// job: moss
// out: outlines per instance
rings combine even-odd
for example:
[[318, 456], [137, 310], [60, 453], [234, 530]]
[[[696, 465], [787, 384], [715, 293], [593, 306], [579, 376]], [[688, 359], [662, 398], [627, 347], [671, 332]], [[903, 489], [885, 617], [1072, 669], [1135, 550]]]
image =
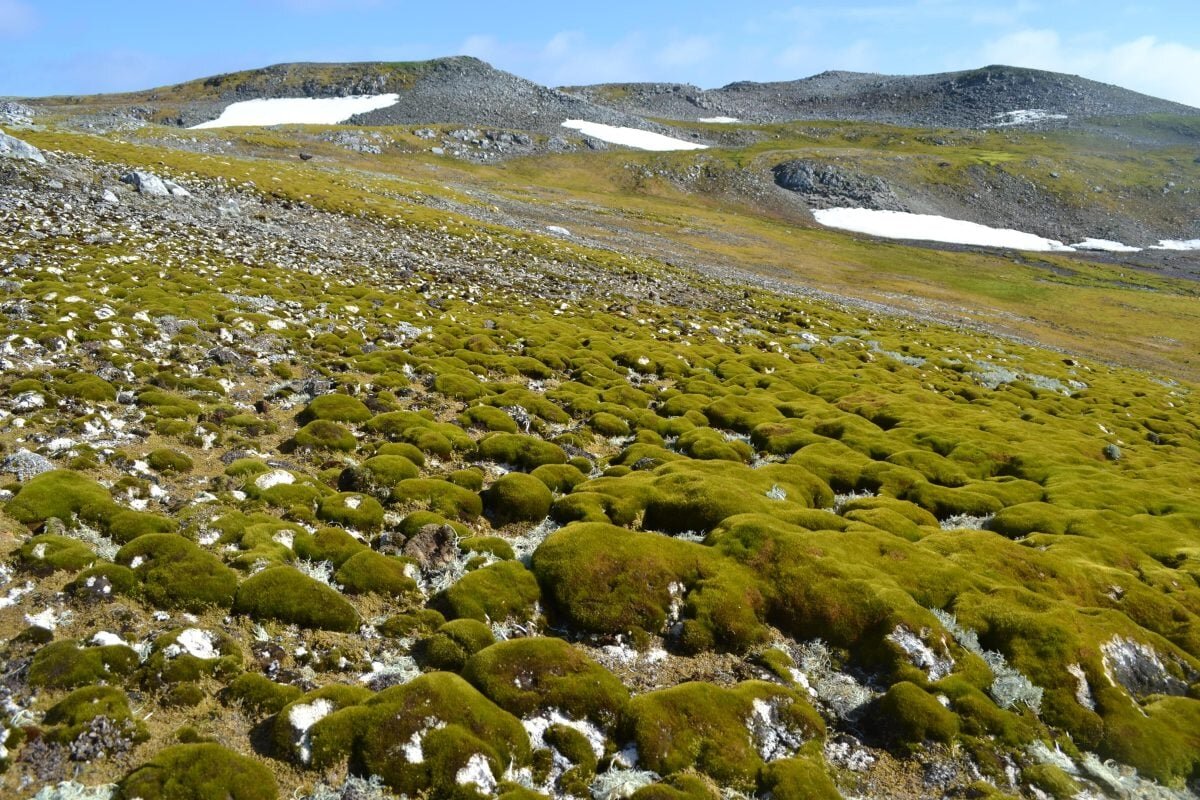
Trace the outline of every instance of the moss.
[[108, 686], [87, 686], [74, 691], [47, 710], [44, 719], [45, 725], [54, 726], [49, 738], [65, 744], [72, 742], [88, 728], [90, 722], [97, 717], [105, 717], [133, 741], [140, 743], [150, 737], [144, 724], [132, 715], [127, 695], [121, 689]]
[[871, 714], [876, 730], [882, 732], [889, 740], [892, 745], [905, 752], [917, 751], [927, 741], [950, 742], [959, 734], [959, 724], [956, 715], [945, 707], [933, 696], [911, 682], [901, 681], [890, 687], [888, 691], [875, 702]]
[[339, 567], [352, 556], [368, 549], [361, 541], [340, 528], [322, 528], [314, 533], [297, 533], [293, 541], [293, 549], [299, 557], [312, 561], [330, 561], [334, 567]]
[[52, 534], [43, 534], [32, 539], [18, 549], [17, 557], [23, 568], [38, 571], [79, 570], [89, 566], [97, 560], [95, 552], [83, 542], [69, 537]]
[[477, 652], [468, 659], [462, 673], [464, 677], [497, 704], [514, 715], [524, 718], [556, 708], [573, 720], [587, 719], [608, 730], [614, 729], [622, 718], [629, 701], [629, 692], [617, 678], [578, 649], [559, 639], [536, 637], [499, 642]]
[[271, 467], [259, 459], [255, 458], [241, 458], [234, 461], [227, 466], [224, 472], [227, 475], [233, 477], [252, 477], [256, 475], [271, 471]]
[[75, 641], [65, 640], [47, 644], [35, 653], [29, 668], [28, 680], [31, 686], [52, 689], [66, 689], [112, 681], [130, 674], [137, 668], [139, 661], [137, 654], [131, 648], [120, 645], [113, 645], [97, 647], [80, 647]]
[[149, 534], [138, 538], [121, 548], [116, 557], [116, 562], [133, 570], [137, 580], [135, 595], [159, 608], [180, 608], [191, 611], [199, 611], [211, 606], [226, 608], [232, 604], [238, 576], [217, 558], [184, 537], [172, 534]]
[[431, 634], [447, 622], [444, 617], [439, 611], [431, 609], [420, 609], [409, 612], [398, 614], [388, 618], [379, 628], [380, 632], [387, 636], [399, 638], [414, 638], [421, 634]]
[[493, 483], [483, 495], [484, 508], [495, 525], [503, 525], [515, 522], [530, 522], [542, 520], [549, 514], [553, 496], [549, 488], [538, 478], [524, 473], [508, 473]]
[[96, 482], [79, 473], [68, 470], [53, 470], [36, 476], [23, 485], [15, 497], [4, 506], [5, 513], [18, 521], [31, 526], [39, 524], [52, 517], [68, 522], [76, 515], [87, 520], [104, 519], [114, 511], [114, 504], [108, 492]]
[[191, 458], [184, 453], [168, 448], [159, 448], [148, 454], [147, 459], [149, 466], [159, 472], [170, 473], [186, 473], [191, 471], [194, 465]]
[[201, 411], [201, 406], [196, 402], [176, 394], [160, 390], [154, 389], [144, 391], [138, 394], [137, 399], [138, 404], [149, 409], [158, 416], [179, 419], [198, 416]]
[[516, 434], [519, 430], [517, 424], [508, 413], [501, 409], [485, 405], [477, 405], [467, 409], [460, 417], [462, 424], [467, 427], [478, 427], [489, 431]]
[[117, 395], [116, 389], [112, 384], [96, 375], [81, 373], [77, 373], [64, 380], [55, 383], [54, 388], [56, 392], [62, 396], [95, 402], [105, 402], [115, 400]]
[[478, 443], [478, 454], [483, 459], [512, 466], [518, 469], [528, 472], [546, 464], [565, 464], [568, 458], [562, 448], [554, 444], [532, 436], [517, 434], [496, 433], [485, 438]]
[[73, 596], [84, 597], [92, 601], [99, 599], [132, 594], [137, 584], [137, 577], [131, 569], [117, 564], [109, 563], [99, 563], [81, 572], [71, 583], [66, 586], [66, 591]]
[[208, 695], [198, 683], [190, 682], [179, 682], [168, 685], [160, 698], [164, 706], [170, 708], [193, 708], [204, 702]]
[[298, 430], [293, 438], [294, 446], [319, 450], [332, 450], [350, 452], [356, 448], [356, 439], [350, 431], [337, 423], [326, 420], [317, 420], [308, 423]]
[[481, 491], [483, 487], [484, 477], [483, 472], [477, 468], [465, 468], [467, 469], [456, 470], [452, 472], [447, 476], [447, 480], [452, 483], [475, 492]]
[[317, 516], [322, 521], [339, 524], [348, 528], [365, 531], [374, 531], [382, 527], [385, 512], [380, 502], [370, 496], [353, 492], [347, 492], [322, 497], [318, 503]]
[[120, 781], [117, 789], [116, 800], [211, 800], [218, 797], [227, 800], [278, 800], [278, 790], [276, 782], [269, 769], [253, 759], [235, 753], [217, 744], [203, 743], [174, 745], [159, 752], [150, 761], [134, 770]]
[[797, 740], [810, 741], [824, 737], [824, 727], [819, 715], [797, 694], [788, 689], [752, 680], [727, 690], [709, 683], [691, 682], [637, 696], [630, 702], [627, 725], [645, 768], [667, 776], [693, 769], [708, 775], [722, 784], [737, 787], [751, 787], [764, 764], [747, 726], [755, 717], [755, 701], [766, 703], [783, 727]]
[[[358, 707], [372, 696], [372, 692], [364, 687], [351, 685], [331, 684], [303, 694], [284, 707], [270, 723], [272, 744], [275, 755], [303, 764], [295, 729], [291, 722], [291, 716], [293, 709], [318, 703], [336, 718], [319, 729], [312, 727], [308, 730], [309, 766], [323, 768], [331, 765], [347, 756], [352, 745], [353, 727], [337, 724], [336, 712]], [[328, 714], [317, 723], [328, 719]]]
[[369, 549], [364, 549], [342, 562], [335, 575], [335, 581], [343, 586], [347, 592], [354, 594], [380, 594], [396, 598], [417, 595], [417, 584], [405, 569], [409, 562], [382, 554]]
[[825, 766], [820, 758], [803, 757], [783, 759], [769, 763], [760, 777], [759, 791], [779, 800], [841, 800], [841, 795], [827, 773]]
[[539, 480], [553, 492], [561, 494], [569, 493], [577, 486], [581, 484], [586, 480], [586, 476], [581, 472], [577, 466], [570, 464], [542, 465], [532, 471], [531, 475]]
[[635, 533], [598, 522], [569, 525], [548, 537], [533, 555], [533, 568], [550, 609], [583, 631], [608, 634], [626, 634], [639, 631], [653, 636], [664, 632], [672, 608], [682, 604], [681, 643], [691, 651], [711, 647], [739, 651], [763, 640], [767, 633], [762, 621], [766, 604], [755, 575], [732, 563], [722, 563], [712, 548], [655, 534]]
[[547, 745], [555, 749], [570, 763], [582, 768], [581, 772], [586, 775], [594, 774], [597, 764], [597, 757], [588, 739], [576, 729], [563, 724], [557, 724], [549, 727], [544, 734], [544, 739]]
[[276, 714], [286, 706], [299, 698], [303, 694], [299, 688], [291, 685], [275, 683], [260, 673], [246, 672], [233, 679], [222, 693], [222, 700], [227, 703], [236, 704], [253, 714], [262, 715]]
[[[499, 777], [510, 765], [519, 767], [529, 763], [530, 753], [528, 740], [519, 720], [501, 709], [456, 675], [435, 673], [422, 676], [407, 684], [379, 693], [367, 706], [370, 713], [356, 749], [366, 769], [380, 776], [393, 790], [413, 796], [425, 793], [441, 797], [460, 790], [454, 778], [473, 756], [481, 755], [487, 760], [494, 776]], [[421, 743], [424, 757], [419, 763], [405, 760], [402, 745], [413, 740], [414, 734]], [[430, 720], [441, 720], [446, 727], [428, 731]]]
[[599, 412], [592, 415], [588, 422], [589, 427], [599, 435], [609, 437], [627, 436], [630, 432], [629, 424], [623, 419], [611, 413]]
[[413, 445], [405, 442], [386, 442], [379, 445], [375, 453], [380, 456], [390, 456], [392, 455], [404, 457], [419, 468], [424, 467], [426, 458], [425, 455], [420, 449]]
[[1033, 786], [1056, 800], [1069, 800], [1079, 794], [1081, 786], [1060, 768], [1051, 764], [1041, 764], [1024, 768], [1021, 773], [1022, 782]]
[[233, 607], [235, 613], [245, 614], [254, 619], [270, 619], [303, 627], [346, 632], [356, 632], [361, 622], [353, 606], [334, 590], [290, 567], [282, 566], [265, 570], [249, 578], [238, 587]]
[[357, 423], [366, 422], [372, 418], [373, 414], [361, 400], [344, 394], [332, 393], [314, 398], [297, 417], [297, 421], [304, 425], [317, 420], [324, 420], [336, 422]]
[[425, 505], [429, 510], [447, 517], [470, 521], [479, 517], [484, 509], [479, 495], [467, 489], [439, 479], [414, 479], [403, 481], [397, 485], [393, 493], [393, 501], [400, 503], [416, 503]]
[[495, 640], [490, 628], [482, 622], [474, 619], [459, 619], [444, 624], [437, 629], [433, 635], [419, 642], [414, 650], [414, 654], [423, 665], [432, 669], [459, 671], [471, 655], [492, 644]]
[[433, 604], [449, 618], [468, 618], [483, 621], [505, 622], [510, 620], [524, 622], [531, 618], [541, 597], [538, 581], [530, 571], [517, 561], [502, 561], [470, 572], [434, 598]]
[[110, 514], [104, 525], [105, 531], [113, 540], [124, 545], [144, 535], [174, 532], [177, 523], [171, 518], [150, 513], [121, 509]]
[[492, 536], [473, 536], [460, 540], [459, 545], [461, 550], [468, 553], [490, 554], [503, 561], [515, 559], [514, 551], [508, 541], [500, 537]]
[[[204, 631], [205, 637], [212, 645], [215, 653], [211, 658], [195, 655], [179, 643], [179, 639], [188, 629], [178, 628], [155, 638], [151, 651], [139, 673], [142, 686], [151, 689], [169, 689], [172, 684], [197, 682], [206, 677], [226, 677], [241, 671], [243, 656], [240, 648], [232, 637], [220, 631]], [[194, 629], [189, 635], [197, 635]]]

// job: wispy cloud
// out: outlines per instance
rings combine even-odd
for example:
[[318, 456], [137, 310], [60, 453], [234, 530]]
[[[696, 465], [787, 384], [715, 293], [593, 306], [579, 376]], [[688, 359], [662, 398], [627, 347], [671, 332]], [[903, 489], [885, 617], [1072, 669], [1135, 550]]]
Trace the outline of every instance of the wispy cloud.
[[0, 38], [12, 38], [24, 36], [34, 31], [38, 25], [38, 16], [32, 5], [21, 0], [0, 0]]
[[1028, 29], [1009, 34], [988, 43], [982, 50], [988, 63], [1003, 63], [1077, 74], [1168, 99], [1200, 107], [1200, 86], [1195, 76], [1200, 75], [1200, 50], [1178, 43], [1162, 41], [1152, 36], [1144, 36], [1123, 42], [1111, 43], [1092, 37], [1063, 38], [1057, 31], [1046, 29]]

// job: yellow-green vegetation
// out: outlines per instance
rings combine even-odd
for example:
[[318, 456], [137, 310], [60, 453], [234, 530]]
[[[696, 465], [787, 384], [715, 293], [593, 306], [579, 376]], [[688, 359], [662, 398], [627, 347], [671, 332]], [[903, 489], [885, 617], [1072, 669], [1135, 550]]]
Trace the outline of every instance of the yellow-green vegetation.
[[[999, 786], [1015, 764], [1022, 785], [1056, 797], [1091, 789], [1090, 780], [1037, 762], [1043, 746], [1073, 761], [1114, 759], [1176, 790], [1200, 778], [1200, 417], [1194, 399], [1194, 288], [1177, 280], [1056, 256], [1011, 258], [876, 244], [805, 226], [639, 173], [690, 167], [695, 155], [577, 154], [484, 167], [446, 161], [435, 175], [426, 156], [301, 166], [265, 155], [324, 131], [195, 134], [208, 145], [227, 135], [231, 153], [199, 154], [46, 130], [28, 136], [73, 165], [150, 163], [201, 191], [243, 196], [267, 226], [294, 214], [390, 239], [402, 263], [273, 256], [132, 227], [87, 240], [48, 225], [33, 236], [12, 228], [0, 266], [19, 313], [5, 316], [6, 336], [39, 354], [0, 376], [0, 403], [25, 408], [0, 418], [0, 457], [35, 448], [55, 469], [5, 480], [3, 640], [5, 663], [30, 665], [12, 681], [63, 743], [100, 716], [146, 724], [123, 797], [274, 797], [274, 774], [288, 795], [350, 772], [414, 797], [531, 796], [515, 774], [545, 794], [588, 795], [630, 743], [661, 780], [634, 797], [714, 797], [724, 789], [806, 799], [855, 794], [855, 776], [826, 768], [824, 731], [856, 736], [882, 766], [911, 758], [968, 757]], [[711, 169], [756, 168], [776, 159], [876, 149], [958, 181], [973, 168], [1030, 174], [1040, 149], [1070, 161], [1066, 139], [980, 134], [939, 146], [881, 128], [859, 133], [833, 125], [762, 127], [749, 149], [709, 151]], [[713, 282], [628, 250], [643, 236], [688, 244], [690, 261], [730, 263], [878, 298], [899, 293], [1015, 331], [1166, 372], [1150, 374], [935, 322]], [[452, 188], [467, 183], [508, 202], [587, 207], [637, 235], [626, 242], [599, 224], [585, 235], [613, 251], [506, 229], [437, 210], [444, 200], [468, 211], [484, 205]], [[1154, 166], [1165, 150], [1129, 162], [1129, 187]], [[132, 196], [122, 209], [157, 219]], [[238, 359], [207, 356], [222, 341]], [[179, 719], [196, 728], [176, 746]]]
[[130, 773], [119, 783], [116, 796], [125, 800], [208, 800], [219, 797], [235, 800], [275, 800], [278, 796], [277, 784], [270, 770], [259, 762], [231, 751], [217, 744], [202, 743], [178, 745], [164, 749], [147, 762]]

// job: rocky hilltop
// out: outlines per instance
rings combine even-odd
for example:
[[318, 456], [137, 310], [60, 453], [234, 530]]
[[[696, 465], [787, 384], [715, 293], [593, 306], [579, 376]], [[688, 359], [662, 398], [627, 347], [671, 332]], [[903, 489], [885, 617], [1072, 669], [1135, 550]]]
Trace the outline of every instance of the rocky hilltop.
[[994, 127], [1015, 122], [1010, 112], [1041, 111], [1043, 124], [1059, 122], [1056, 115], [1070, 119], [1151, 114], [1199, 115], [1200, 110], [1075, 76], [1006, 66], [989, 66], [977, 70], [917, 76], [901, 76], [831, 71], [800, 80], [768, 83], [738, 82], [707, 91], [687, 84], [611, 84], [564, 88], [567, 92], [597, 103], [639, 116], [685, 120], [730, 117], [750, 122], [778, 122], [802, 120], [859, 120], [920, 127], [974, 128]]

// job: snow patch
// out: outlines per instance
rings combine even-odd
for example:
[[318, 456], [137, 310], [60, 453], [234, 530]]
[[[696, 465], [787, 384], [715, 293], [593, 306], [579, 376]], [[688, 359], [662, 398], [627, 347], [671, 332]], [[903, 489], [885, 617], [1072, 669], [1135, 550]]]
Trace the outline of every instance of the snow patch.
[[656, 133], [633, 128], [613, 126], [581, 120], [567, 120], [562, 123], [562, 127], [577, 130], [585, 135], [610, 143], [649, 151], [706, 150], [706, 145], [684, 141]]
[[1161, 240], [1156, 246], [1152, 246], [1151, 249], [1159, 250], [1186, 251], [1200, 250], [1200, 239], [1193, 239], [1191, 240]]
[[255, 486], [259, 489], [265, 491], [277, 485], [289, 485], [295, 483], [295, 477], [288, 470], [276, 469], [258, 476], [255, 480]]
[[825, 226], [884, 238], [928, 241], [955, 244], [992, 247], [1031, 251], [1074, 252], [1073, 248], [1061, 242], [1014, 230], [994, 228], [976, 223], [933, 215], [857, 208], [814, 209], [813, 214], [817, 222]]
[[194, 657], [202, 659], [213, 659], [221, 656], [215, 645], [214, 635], [207, 631], [195, 628], [187, 628], [176, 637], [175, 643], [166, 647], [164, 652], [168, 658], [173, 658], [185, 653]]
[[996, 127], [1003, 127], [1024, 125], [1053, 120], [1059, 121], [1068, 119], [1067, 115], [1054, 113], [1041, 109], [1023, 109], [999, 113], [995, 115], [996, 122], [994, 123]]
[[1071, 245], [1074, 249], [1083, 250], [1124, 253], [1141, 252], [1141, 248], [1130, 246], [1116, 241], [1093, 238], [1088, 238], [1079, 243]]
[[655, 783], [659, 780], [660, 776], [656, 773], [648, 771], [632, 769], [610, 769], [596, 777], [590, 787], [590, 791], [594, 800], [617, 800], [630, 797], [640, 789]]
[[298, 756], [305, 765], [311, 761], [311, 739], [309, 731], [315, 724], [334, 711], [334, 704], [329, 700], [321, 697], [310, 704], [302, 704], [293, 706], [288, 715], [288, 721], [293, 730], [293, 740], [297, 747]]
[[735, 124], [741, 121], [739, 118], [724, 116], [717, 116], [715, 117], [701, 118], [696, 121], [703, 123], [722, 124]]
[[341, 123], [355, 115], [390, 107], [398, 102], [400, 95], [392, 93], [379, 95], [362, 95], [333, 98], [290, 98], [258, 99], [233, 103], [224, 109], [217, 119], [194, 125], [191, 129], [205, 129], [242, 126], [265, 126], [283, 124], [315, 124], [332, 125]]
[[474, 785], [481, 793], [490, 794], [494, 792], [497, 786], [497, 782], [487, 758], [483, 754], [477, 753], [471, 756], [465, 766], [458, 770], [455, 777], [455, 782], [461, 786]]

